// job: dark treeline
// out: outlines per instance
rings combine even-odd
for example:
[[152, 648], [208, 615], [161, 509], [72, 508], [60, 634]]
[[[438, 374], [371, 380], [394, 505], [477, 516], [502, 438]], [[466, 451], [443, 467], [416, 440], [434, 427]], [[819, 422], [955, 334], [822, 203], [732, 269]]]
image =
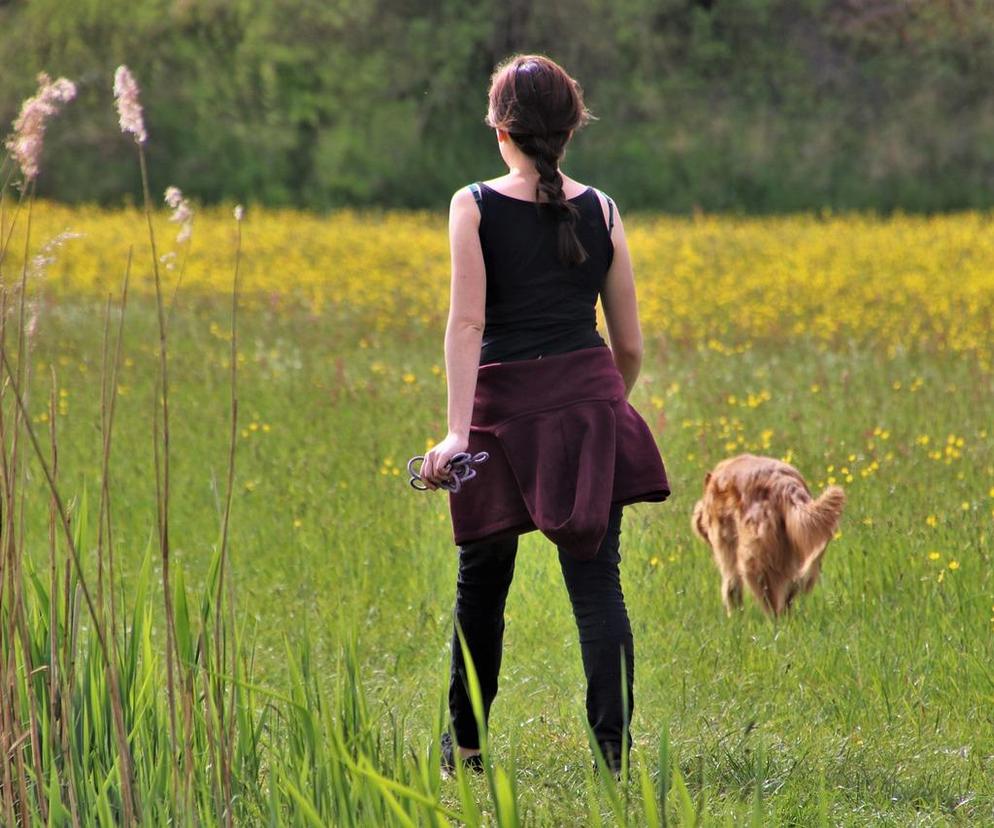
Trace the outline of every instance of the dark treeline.
[[483, 123], [489, 75], [495, 63], [511, 52], [542, 52], [561, 62], [581, 83], [596, 120], [574, 138], [563, 168], [615, 195], [623, 207], [683, 212], [693, 209], [773, 212], [824, 207], [928, 211], [994, 205], [994, 3], [984, 0], [282, 0], [0, 0], [0, 117], [8, 127], [41, 69], [76, 80], [81, 94], [51, 126], [40, 185], [44, 195], [71, 201], [119, 202], [123, 193], [136, 193], [134, 160], [117, 128], [110, 87], [115, 66], [127, 62], [142, 84], [154, 187], [174, 184], [205, 202], [234, 199], [320, 208], [360, 205], [444, 208], [454, 188], [503, 172], [493, 135]]

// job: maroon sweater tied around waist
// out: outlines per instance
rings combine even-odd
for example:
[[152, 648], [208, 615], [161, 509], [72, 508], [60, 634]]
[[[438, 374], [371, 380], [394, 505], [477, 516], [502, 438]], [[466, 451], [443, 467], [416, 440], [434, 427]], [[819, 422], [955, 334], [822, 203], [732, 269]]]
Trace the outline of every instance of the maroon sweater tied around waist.
[[455, 544], [460, 545], [501, 535], [525, 533], [536, 529], [578, 559], [594, 558], [605, 535], [612, 503], [665, 500], [670, 492], [662, 460], [648, 425], [625, 398], [625, 386], [608, 347], [598, 346], [540, 358], [480, 365], [467, 451], [488, 451], [489, 459], [477, 468], [477, 476], [449, 498]]

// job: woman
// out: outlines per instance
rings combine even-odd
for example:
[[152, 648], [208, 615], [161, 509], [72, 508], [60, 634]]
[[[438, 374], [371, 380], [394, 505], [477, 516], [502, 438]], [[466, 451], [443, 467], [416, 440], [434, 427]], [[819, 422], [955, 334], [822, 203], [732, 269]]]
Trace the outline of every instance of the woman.
[[[480, 681], [486, 719], [497, 690], [502, 648], [504, 603], [512, 577], [519, 533], [539, 529], [555, 542], [578, 628], [587, 683], [587, 715], [596, 741], [614, 771], [621, 766], [622, 744], [630, 744], [628, 721], [633, 703], [634, 656], [631, 631], [620, 583], [619, 539], [623, 504], [663, 500], [670, 494], [662, 462], [647, 425], [626, 401], [641, 368], [642, 343], [631, 264], [621, 219], [609, 197], [563, 174], [558, 166], [572, 133], [590, 120], [579, 85], [556, 63], [541, 55], [516, 55], [502, 62], [492, 75], [486, 123], [494, 129], [508, 175], [457, 191], [450, 204], [451, 302], [445, 337], [449, 433], [426, 456], [419, 474], [432, 490], [450, 477], [449, 463], [456, 453], [487, 451], [490, 457], [477, 467], [477, 476], [449, 496], [459, 560], [455, 620], [464, 635]], [[443, 767], [451, 772], [457, 755], [469, 767], [480, 769], [479, 734], [468, 697], [462, 649], [454, 631], [449, 703], [456, 746], [443, 734]], [[601, 296], [611, 347], [597, 333], [595, 306]]]

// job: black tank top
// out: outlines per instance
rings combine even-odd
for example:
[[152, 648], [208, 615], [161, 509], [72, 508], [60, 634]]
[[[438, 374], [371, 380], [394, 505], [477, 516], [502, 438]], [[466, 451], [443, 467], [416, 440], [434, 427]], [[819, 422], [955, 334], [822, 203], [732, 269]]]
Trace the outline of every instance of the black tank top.
[[596, 329], [596, 302], [614, 255], [609, 226], [613, 226], [613, 202], [608, 198], [611, 219], [607, 225], [596, 190], [592, 187], [570, 200], [579, 209], [576, 232], [589, 257], [579, 266], [562, 265], [557, 252], [557, 222], [545, 205], [511, 197], [480, 183], [470, 185], [481, 211], [479, 232], [486, 272], [486, 305], [480, 364], [530, 359], [592, 347], [607, 345]]

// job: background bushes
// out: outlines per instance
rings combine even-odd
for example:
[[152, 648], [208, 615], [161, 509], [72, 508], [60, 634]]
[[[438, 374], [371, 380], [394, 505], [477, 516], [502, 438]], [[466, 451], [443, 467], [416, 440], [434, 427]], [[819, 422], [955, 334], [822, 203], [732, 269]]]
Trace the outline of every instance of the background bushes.
[[554, 57], [580, 80], [597, 120], [577, 136], [568, 153], [568, 172], [612, 192], [624, 207], [686, 212], [695, 209], [760, 212], [830, 208], [929, 211], [988, 206], [994, 203], [994, 98], [988, 80], [994, 73], [994, 6], [975, 0], [867, 3], [862, 0], [588, 0], [539, 4], [517, 0], [223, 0], [0, 0], [0, 120], [10, 124], [40, 69], [78, 81], [81, 95], [52, 128], [41, 195], [67, 200], [119, 201], [121, 191], [137, 193], [133, 160], [110, 107], [112, 70], [122, 61], [132, 66], [145, 92], [155, 190], [174, 182], [207, 203], [234, 198], [323, 209], [342, 205], [444, 208], [452, 191], [469, 181], [501, 174], [501, 160], [483, 119], [489, 74], [497, 61], [513, 51], [539, 51]]

